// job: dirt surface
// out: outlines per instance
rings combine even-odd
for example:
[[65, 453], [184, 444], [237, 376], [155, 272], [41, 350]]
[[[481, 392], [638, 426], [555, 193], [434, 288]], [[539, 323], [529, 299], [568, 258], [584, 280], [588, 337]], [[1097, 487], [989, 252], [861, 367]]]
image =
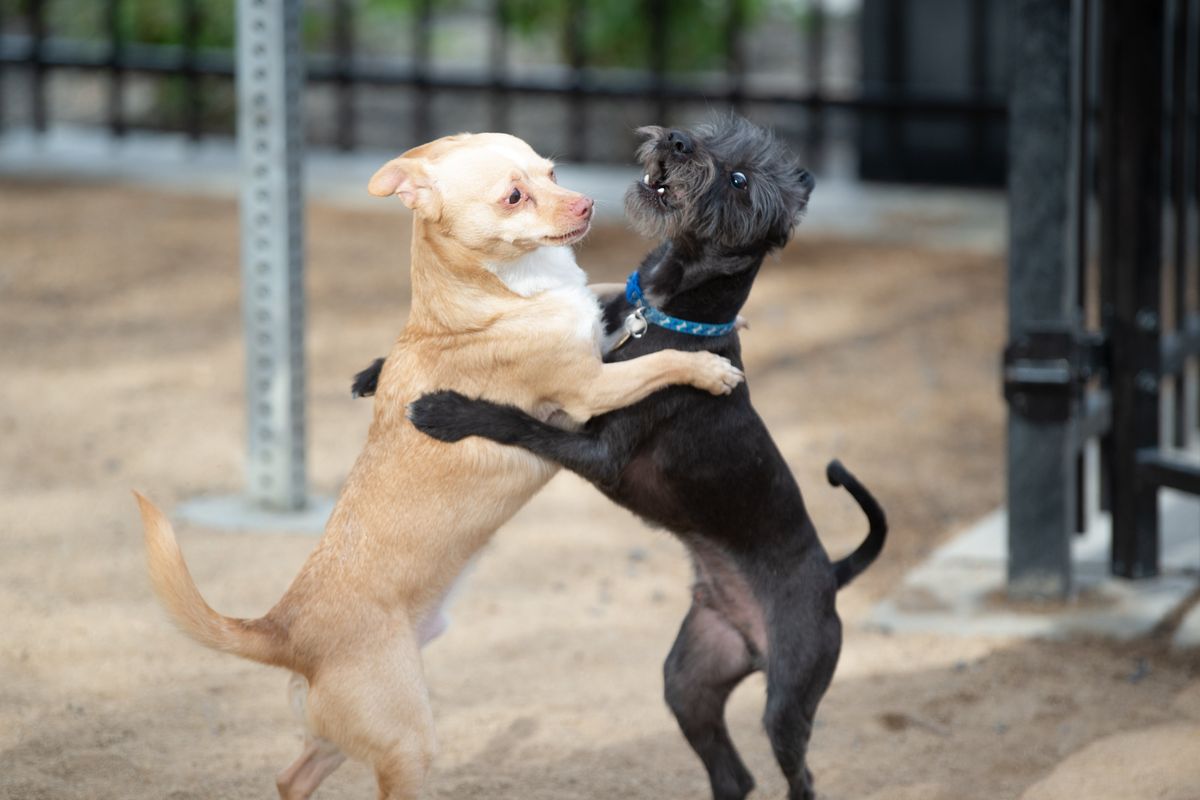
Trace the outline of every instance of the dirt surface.
[[[142, 489], [168, 509], [190, 496], [237, 491], [242, 474], [243, 412], [236, 209], [230, 201], [104, 187], [0, 183], [0, 537], [0, 798], [260, 798], [273, 796], [273, 774], [298, 753], [300, 733], [286, 705], [283, 673], [202, 649], [171, 628], [148, 591], [131, 488]], [[822, 798], [897, 800], [1015, 798], [1043, 780], [1038, 799], [1076, 797], [1053, 772], [1062, 760], [1123, 731], [1195, 731], [1197, 660], [1168, 655], [1157, 639], [1120, 646], [1096, 642], [1060, 644], [885, 634], [862, 624], [868, 607], [937, 544], [1002, 500], [1001, 409], [996, 371], [1003, 330], [1003, 262], [997, 255], [899, 249], [815, 239], [802, 231], [785, 253], [765, 266], [746, 311], [753, 328], [742, 337], [754, 401], [793, 467], [827, 547], [837, 556], [857, 544], [866, 527], [851, 499], [822, 480], [825, 461], [838, 456], [876, 492], [891, 518], [893, 534], [881, 562], [840, 597], [847, 639], [838, 675], [821, 708], [810, 757]], [[442, 748], [427, 796], [516, 800], [705, 798], [707, 781], [661, 700], [660, 665], [689, 600], [689, 569], [678, 544], [646, 528], [573, 476], [563, 474], [502, 531], [486, 551], [454, 610], [452, 628], [425, 653]], [[371, 407], [348, 396], [349, 377], [388, 347], [407, 314], [407, 225], [401, 207], [382, 205], [376, 214], [317, 207], [310, 211], [309, 331], [310, 473], [316, 490], [334, 495], [364, 438]], [[225, 613], [257, 617], [277, 599], [314, 543], [311, 536], [230, 534], [179, 526], [193, 574], [211, 603]], [[755, 677], [733, 695], [730, 725], [765, 798], [785, 792], [760, 726], [763, 682]], [[618, 280], [639, 258], [646, 244], [616, 229], [592, 236], [579, 259], [597, 280]], [[329, 780], [319, 798], [373, 797], [370, 771], [350, 763]]]

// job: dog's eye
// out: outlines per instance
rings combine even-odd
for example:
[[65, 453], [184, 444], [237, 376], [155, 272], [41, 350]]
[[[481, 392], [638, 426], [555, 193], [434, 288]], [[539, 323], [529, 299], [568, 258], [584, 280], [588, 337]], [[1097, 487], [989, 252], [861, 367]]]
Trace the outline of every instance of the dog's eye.
[[744, 173], [735, 171], [730, 174], [731, 185], [738, 189], [743, 190], [747, 188], [748, 184], [748, 180]]
[[520, 190], [515, 187], [506, 200], [507, 205], [516, 205], [522, 200], [522, 194]]

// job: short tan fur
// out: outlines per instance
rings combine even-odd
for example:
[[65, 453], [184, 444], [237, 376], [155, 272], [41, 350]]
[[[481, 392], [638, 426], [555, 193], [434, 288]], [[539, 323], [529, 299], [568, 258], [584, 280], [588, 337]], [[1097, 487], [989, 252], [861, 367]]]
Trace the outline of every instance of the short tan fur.
[[599, 308], [568, 246], [588, 233], [592, 201], [557, 185], [551, 164], [518, 138], [500, 134], [461, 134], [418, 147], [381, 167], [368, 184], [372, 195], [399, 197], [414, 213], [412, 253], [412, 306], [408, 323], [390, 351], [379, 380], [370, 432], [316, 547], [278, 603], [259, 620], [225, 618], [206, 604], [190, 576], [167, 518], [139, 494], [152, 585], [179, 628], [206, 646], [293, 671], [292, 698], [308, 732], [305, 750], [276, 780], [281, 798], [306, 798], [349, 754], [374, 766], [381, 799], [417, 799], [435, 751], [434, 727], [422, 669], [420, 646], [437, 633], [442, 601], [470, 558], [552, 475], [557, 467], [524, 451], [474, 438], [451, 446], [420, 434], [405, 418], [406, 405], [425, 392], [446, 388], [512, 405], [568, 425], [629, 404], [671, 384], [690, 384], [715, 394], [728, 393], [743, 377], [729, 362], [709, 353], [664, 351], [615, 365], [601, 362]]

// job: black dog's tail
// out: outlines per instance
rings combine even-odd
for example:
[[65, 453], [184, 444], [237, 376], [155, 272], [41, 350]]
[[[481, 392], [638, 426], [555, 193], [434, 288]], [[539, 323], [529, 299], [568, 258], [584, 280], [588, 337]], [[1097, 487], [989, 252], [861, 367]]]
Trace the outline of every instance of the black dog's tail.
[[868, 490], [836, 459], [828, 464], [826, 472], [829, 483], [834, 487], [844, 486], [861, 507], [869, 522], [869, 531], [866, 538], [854, 552], [833, 564], [838, 590], [846, 585], [873, 563], [882, 550], [886, 539], [887, 529], [886, 517], [882, 508]]

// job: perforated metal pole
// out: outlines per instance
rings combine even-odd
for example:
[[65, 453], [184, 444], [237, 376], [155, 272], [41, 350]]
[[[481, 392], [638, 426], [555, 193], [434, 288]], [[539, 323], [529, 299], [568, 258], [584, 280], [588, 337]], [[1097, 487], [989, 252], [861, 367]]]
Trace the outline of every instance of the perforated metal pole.
[[303, 261], [302, 112], [303, 70], [301, 40], [302, 0], [237, 0], [237, 55], [238, 139], [242, 172], [241, 217], [241, 248], [246, 355], [246, 392], [248, 407], [247, 495], [251, 504], [270, 511], [296, 511], [306, 505]]

